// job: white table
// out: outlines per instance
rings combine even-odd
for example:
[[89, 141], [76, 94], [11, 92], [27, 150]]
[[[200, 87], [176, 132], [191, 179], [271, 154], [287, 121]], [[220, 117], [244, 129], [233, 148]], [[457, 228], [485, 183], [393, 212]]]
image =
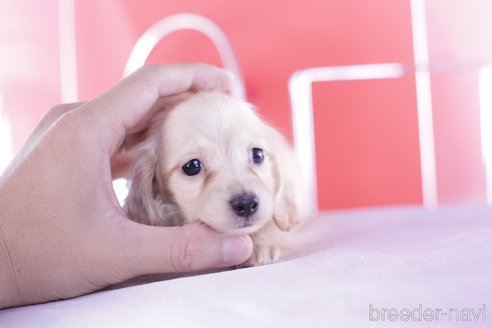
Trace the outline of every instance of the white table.
[[[492, 209], [484, 206], [448, 207], [428, 211], [418, 208], [394, 208], [348, 211], [325, 214], [309, 222], [302, 234], [308, 242], [281, 262], [271, 265], [178, 278], [100, 292], [73, 299], [0, 311], [0, 327], [282, 327], [488, 327], [492, 327]], [[468, 311], [470, 322], [455, 321], [458, 316]], [[388, 315], [391, 308], [395, 308], [391, 318], [395, 319], [394, 311], [398, 312], [397, 321], [392, 323]], [[413, 317], [404, 322], [406, 308]], [[433, 316], [433, 321], [425, 321], [424, 312], [428, 307], [427, 319]], [[381, 321], [383, 309], [387, 309], [385, 321]], [[487, 311], [485, 320], [481, 309]], [[474, 321], [473, 315], [478, 315], [478, 321]]]

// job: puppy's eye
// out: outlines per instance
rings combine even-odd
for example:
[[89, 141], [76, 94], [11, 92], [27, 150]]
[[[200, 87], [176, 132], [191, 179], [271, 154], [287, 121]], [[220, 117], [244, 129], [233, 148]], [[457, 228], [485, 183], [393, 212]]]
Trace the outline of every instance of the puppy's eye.
[[197, 175], [201, 170], [202, 168], [202, 163], [197, 159], [193, 159], [189, 161], [184, 165], [182, 166], [182, 170], [186, 175], [191, 176]]
[[259, 164], [263, 162], [264, 158], [264, 154], [262, 149], [258, 148], [253, 148], [252, 151], [252, 155], [253, 161], [255, 164]]

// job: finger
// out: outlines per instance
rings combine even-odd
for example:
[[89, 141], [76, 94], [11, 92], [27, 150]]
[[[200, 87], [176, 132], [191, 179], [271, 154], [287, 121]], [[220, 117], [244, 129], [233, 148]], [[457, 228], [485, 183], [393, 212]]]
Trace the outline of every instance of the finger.
[[252, 242], [250, 236], [228, 236], [217, 232], [200, 224], [190, 224], [179, 227], [159, 227], [142, 225], [128, 220], [127, 231], [120, 234], [121, 243], [125, 245], [126, 259], [121, 263], [131, 270], [131, 276], [156, 273], [187, 272], [237, 265], [247, 260], [252, 254]]
[[49, 110], [41, 119], [34, 130], [31, 136], [32, 137], [36, 138], [40, 135], [44, 133], [48, 129], [49, 129], [56, 120], [67, 112], [82, 105], [84, 103], [81, 102], [77, 103], [62, 104], [58, 105]]
[[135, 151], [122, 151], [124, 152], [119, 152], [112, 157], [110, 162], [111, 166], [112, 179], [125, 178], [127, 177], [131, 167], [135, 162], [139, 155], [139, 153]]
[[188, 98], [192, 96], [193, 93], [189, 92], [184, 92], [179, 94], [159, 98], [153, 106], [140, 120], [140, 121], [130, 128], [128, 128], [126, 141], [128, 141], [128, 134], [138, 135], [139, 133], [149, 127], [150, 123], [157, 113], [170, 108], [175, 107], [178, 103], [182, 102]]
[[160, 98], [153, 107], [154, 107], [146, 116], [143, 120], [130, 130], [127, 131], [124, 142], [124, 147], [121, 147], [117, 153], [115, 153], [111, 159], [111, 171], [113, 179], [126, 177], [129, 170], [136, 159], [141, 154], [133, 148], [146, 139], [149, 133], [148, 129], [151, 119], [155, 112], [161, 111], [167, 108], [171, 108], [183, 101], [192, 96], [192, 93], [187, 92], [174, 96]]
[[152, 109], [142, 118], [140, 122], [133, 127], [127, 130], [127, 133], [125, 137], [124, 144], [126, 149], [130, 149], [136, 145], [147, 139], [149, 132], [150, 123], [159, 117], [155, 115], [160, 112], [174, 107], [179, 103], [191, 97], [193, 93], [189, 92], [185, 92], [177, 95], [159, 98], [157, 102], [154, 104]]
[[191, 90], [209, 90], [228, 91], [232, 83], [232, 78], [229, 72], [210, 65], [202, 64], [181, 64], [179, 65], [156, 65], [143, 67], [99, 97], [79, 108], [85, 112], [85, 117], [90, 120], [89, 125], [97, 127], [94, 131], [102, 141], [106, 141], [110, 152], [114, 153], [127, 132], [132, 130], [135, 126], [142, 123], [142, 119], [150, 119], [149, 115], [159, 98], [179, 94]]

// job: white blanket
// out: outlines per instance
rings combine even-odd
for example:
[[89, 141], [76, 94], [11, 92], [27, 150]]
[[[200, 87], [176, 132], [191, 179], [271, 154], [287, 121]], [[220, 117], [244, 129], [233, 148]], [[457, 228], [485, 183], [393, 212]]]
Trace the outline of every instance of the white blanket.
[[0, 311], [0, 327], [284, 327], [492, 327], [492, 208], [476, 207], [441, 208], [437, 210], [425, 210], [418, 208], [397, 208], [349, 211], [325, 214], [309, 222], [302, 234], [306, 241], [302, 247], [279, 263], [264, 266], [183, 277], [117, 289], [103, 291], [73, 299]]

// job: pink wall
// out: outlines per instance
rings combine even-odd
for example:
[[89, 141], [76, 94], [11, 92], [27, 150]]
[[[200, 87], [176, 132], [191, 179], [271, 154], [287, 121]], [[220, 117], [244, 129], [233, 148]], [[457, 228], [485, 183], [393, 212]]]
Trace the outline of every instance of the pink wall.
[[[17, 149], [22, 144], [44, 112], [60, 101], [59, 61], [58, 40], [58, 18], [56, 8], [56, 1], [50, 1], [51, 5], [37, 1], [1, 0], [0, 5], [0, 92], [4, 114], [12, 126], [13, 142], [13, 148]], [[7, 142], [2, 139], [0, 143]]]
[[[230, 40], [245, 79], [248, 99], [259, 107], [263, 116], [291, 136], [290, 106], [287, 85], [289, 77], [297, 70], [309, 67], [394, 62], [413, 65], [413, 56], [410, 1], [379, 0], [371, 1], [323, 0], [273, 2], [254, 0], [240, 2], [221, 0], [195, 1], [111, 0], [105, 1], [85, 0], [75, 2], [78, 90], [81, 101], [90, 99], [119, 80], [132, 47], [140, 35], [156, 21], [171, 14], [189, 12], [205, 16], [220, 26]], [[402, 79], [370, 81], [315, 83], [313, 93], [318, 163], [319, 205], [323, 209], [394, 204], [418, 204], [422, 202], [414, 74], [407, 74]], [[3, 109], [14, 128], [14, 148], [18, 148], [43, 112], [60, 101], [57, 1], [13, 0], [1, 0], [0, 5], [0, 90], [4, 100]], [[433, 75], [432, 82], [439, 197], [440, 202], [475, 202], [484, 200], [484, 175], [480, 155], [479, 111], [476, 70], [468, 68], [460, 72]], [[491, 60], [492, 6], [487, 0], [468, 2], [453, 0], [434, 0], [427, 3], [430, 60], [432, 64], [444, 61], [479, 62]], [[219, 59], [210, 42], [196, 32], [182, 31], [172, 35], [159, 45], [151, 56], [150, 62], [203, 61], [219, 64]]]

